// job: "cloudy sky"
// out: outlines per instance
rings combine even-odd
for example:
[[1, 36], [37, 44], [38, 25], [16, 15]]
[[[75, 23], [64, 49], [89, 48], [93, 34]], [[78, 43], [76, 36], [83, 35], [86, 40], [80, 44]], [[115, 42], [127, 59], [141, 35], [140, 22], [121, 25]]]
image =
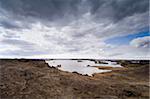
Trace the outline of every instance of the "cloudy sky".
[[0, 0], [0, 58], [16, 58], [14, 57], [22, 58], [84, 58], [123, 58], [130, 59], [128, 58], [139, 59], [145, 59], [150, 57], [150, 54], [148, 53], [150, 44], [149, 25], [149, 0]]

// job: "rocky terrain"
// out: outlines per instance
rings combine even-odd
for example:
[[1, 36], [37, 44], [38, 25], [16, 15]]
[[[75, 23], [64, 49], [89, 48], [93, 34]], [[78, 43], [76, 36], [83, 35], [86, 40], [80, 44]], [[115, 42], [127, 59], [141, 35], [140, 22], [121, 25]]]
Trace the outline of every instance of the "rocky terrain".
[[48, 64], [46, 64], [44, 60], [24, 60], [26, 59], [15, 60], [1, 59], [0, 62], [0, 99], [149, 99], [149, 66], [148, 64], [138, 65], [138, 64], [130, 66], [130, 64], [126, 64], [124, 68], [125, 69], [116, 69], [111, 72], [98, 74], [94, 74], [92, 77], [84, 75], [81, 75], [77, 73], [76, 72], [72, 73], [67, 72], [58, 70], [58, 69], [53, 67], [49, 67]]

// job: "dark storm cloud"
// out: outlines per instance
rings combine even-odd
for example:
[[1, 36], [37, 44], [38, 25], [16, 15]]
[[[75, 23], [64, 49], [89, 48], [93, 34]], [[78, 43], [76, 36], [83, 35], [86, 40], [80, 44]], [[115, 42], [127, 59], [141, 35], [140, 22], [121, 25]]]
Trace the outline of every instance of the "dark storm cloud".
[[111, 57], [116, 56], [123, 55], [123, 53], [119, 53], [115, 52], [117, 53], [113, 53], [109, 55]]
[[27, 41], [14, 39], [5, 39], [1, 41], [1, 45], [2, 44], [12, 45], [20, 48], [24, 50], [33, 50], [33, 49], [35, 45], [34, 43], [31, 43]]
[[19, 45], [34, 45], [32, 43], [28, 43], [28, 42], [22, 40], [10, 39], [5, 39], [1, 41], [3, 42], [2, 43], [10, 44], [14, 45], [12, 44]]
[[10, 22], [6, 21], [1, 21], [0, 24], [0, 26], [8, 29], [17, 29], [21, 28], [19, 25], [11, 21]]
[[48, 54], [46, 52], [38, 51], [34, 50], [36, 51], [32, 50], [34, 51], [19, 50], [7, 50], [4, 52], [0, 54], [3, 55], [7, 55], [5, 56], [9, 55], [7, 56], [12, 55], [13, 57], [13, 55], [25, 57], [23, 56], [30, 56], [35, 55]]
[[119, 20], [127, 16], [131, 16], [136, 13], [142, 13], [148, 11], [149, 7], [149, 0], [119, 0], [118, 2], [114, 3], [114, 6], [112, 3], [112, 5], [114, 9], [115, 10], [116, 10], [114, 14], [115, 14], [115, 18], [118, 20]]
[[73, 19], [77, 19], [83, 14], [90, 11], [94, 17], [94, 18], [98, 19], [99, 18], [107, 18], [112, 19], [115, 21], [117, 21], [123, 19], [124, 17], [131, 16], [136, 13], [143, 13], [147, 11], [148, 9], [149, 4], [148, 0], [2, 0], [0, 1], [2, 8], [18, 16], [32, 17], [36, 18], [41, 19], [52, 21], [53, 21], [57, 19], [57, 21], [64, 23], [67, 21], [71, 21]]
[[32, 17], [40, 19], [47, 19], [51, 21], [55, 19], [59, 19], [64, 17], [65, 16], [77, 17], [79, 13], [78, 6], [79, 3], [80, 5], [81, 0], [43, 0], [45, 1], [41, 0], [10, 0], [8, 1], [4, 0], [0, 0], [1, 4], [2, 8], [3, 8], [12, 13], [13, 13], [13, 15], [29, 17]]
[[114, 20], [115, 21], [121, 20], [122, 19], [128, 16], [131, 16], [136, 13], [136, 14], [139, 13], [143, 13], [147, 11], [148, 11], [149, 7], [149, 0], [91, 0], [91, 6], [92, 4], [91, 13], [94, 14], [97, 18], [102, 17], [104, 18], [107, 17]]
[[3, 33], [3, 37], [7, 39], [7, 38], [11, 39], [12, 38], [20, 38], [20, 36], [18, 36], [14, 33], [6, 31], [4, 35]]
[[11, 39], [7, 38], [9, 39], [5, 39], [0, 42], [0, 44], [5, 45], [9, 45], [14, 46], [18, 48], [21, 48], [19, 49], [13, 49], [9, 48], [11, 49], [7, 49], [5, 50], [0, 52], [0, 55], [5, 55], [3, 56], [7, 55], [6, 56], [8, 55], [13, 56], [14, 55], [24, 57], [24, 56], [28, 56], [37, 55], [38, 54], [39, 55], [44, 54], [48, 54], [48, 51], [42, 51], [38, 50], [34, 47], [36, 47], [36, 44], [23, 40], [15, 39]]

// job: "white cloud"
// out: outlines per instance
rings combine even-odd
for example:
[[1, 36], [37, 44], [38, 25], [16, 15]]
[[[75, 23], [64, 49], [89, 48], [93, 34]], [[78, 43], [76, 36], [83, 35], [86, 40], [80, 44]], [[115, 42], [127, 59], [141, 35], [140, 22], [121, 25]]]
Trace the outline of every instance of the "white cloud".
[[130, 59], [149, 59], [150, 58], [149, 49], [147, 48], [139, 48], [128, 45], [121, 45], [123, 46], [118, 46], [114, 48], [110, 49], [109, 49], [106, 51], [107, 55], [107, 57], [113, 58], [117, 58]]
[[140, 37], [132, 40], [130, 43], [131, 46], [138, 47], [149, 48], [150, 46], [150, 36], [145, 36], [147, 37]]

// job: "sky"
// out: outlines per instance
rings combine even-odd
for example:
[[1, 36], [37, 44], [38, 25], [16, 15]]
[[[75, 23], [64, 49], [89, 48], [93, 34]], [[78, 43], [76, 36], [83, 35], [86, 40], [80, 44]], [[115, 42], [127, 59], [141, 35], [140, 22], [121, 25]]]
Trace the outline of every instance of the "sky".
[[149, 0], [0, 0], [0, 58], [92, 58], [101, 59], [105, 58], [110, 59], [150, 59], [149, 48], [150, 44], [149, 25]]

